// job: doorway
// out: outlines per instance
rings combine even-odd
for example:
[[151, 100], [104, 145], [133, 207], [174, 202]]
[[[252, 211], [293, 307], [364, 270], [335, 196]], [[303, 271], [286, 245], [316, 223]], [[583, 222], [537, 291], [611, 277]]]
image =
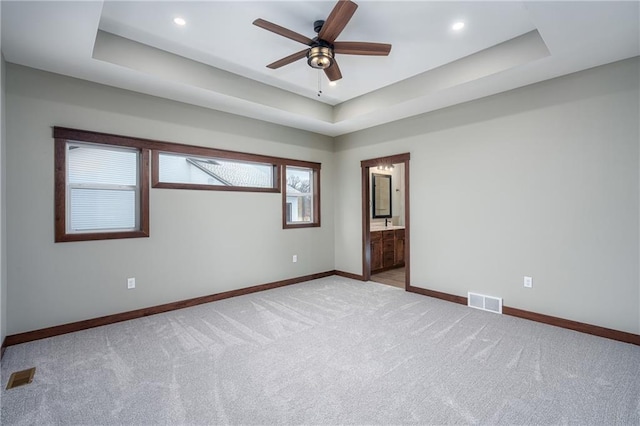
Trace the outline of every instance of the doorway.
[[[407, 289], [410, 284], [410, 268], [409, 169], [410, 153], [396, 155], [365, 160], [361, 161], [362, 179], [362, 190], [363, 280], [374, 281]], [[391, 176], [388, 187], [385, 176]]]

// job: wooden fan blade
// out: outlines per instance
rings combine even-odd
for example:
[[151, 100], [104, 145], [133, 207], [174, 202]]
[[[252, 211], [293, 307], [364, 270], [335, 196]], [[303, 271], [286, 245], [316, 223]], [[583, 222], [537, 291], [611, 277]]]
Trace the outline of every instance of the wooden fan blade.
[[294, 62], [307, 56], [308, 49], [303, 49], [305, 50], [300, 51], [267, 65], [268, 68], [272, 69], [276, 69]]
[[341, 79], [342, 75], [340, 70], [336, 61], [334, 60], [333, 64], [329, 67], [324, 69], [324, 71], [326, 75], [330, 81], [336, 81]]
[[334, 52], [338, 54], [361, 55], [385, 56], [389, 55], [392, 46], [390, 44], [380, 43], [358, 42], [334, 42]]
[[350, 20], [358, 7], [358, 5], [349, 0], [339, 0], [323, 25], [321, 30], [318, 35], [318, 38], [331, 43], [338, 37]]
[[257, 19], [252, 23], [257, 26], [282, 36], [290, 39], [310, 46], [313, 42], [313, 40], [303, 35], [270, 22], [262, 19]]

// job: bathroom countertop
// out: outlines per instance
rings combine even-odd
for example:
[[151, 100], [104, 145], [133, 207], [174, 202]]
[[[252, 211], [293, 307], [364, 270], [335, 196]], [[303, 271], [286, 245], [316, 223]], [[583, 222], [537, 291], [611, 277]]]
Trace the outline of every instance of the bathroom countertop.
[[389, 230], [404, 229], [405, 229], [405, 226], [393, 226], [389, 225], [391, 226], [375, 226], [370, 227], [370, 231], [372, 232]]

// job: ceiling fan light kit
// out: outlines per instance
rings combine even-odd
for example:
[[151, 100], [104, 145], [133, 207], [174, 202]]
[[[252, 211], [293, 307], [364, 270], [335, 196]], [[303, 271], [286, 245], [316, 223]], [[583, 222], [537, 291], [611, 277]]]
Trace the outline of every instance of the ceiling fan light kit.
[[307, 45], [309, 48], [293, 54], [267, 65], [271, 69], [276, 69], [294, 62], [305, 57], [309, 66], [315, 69], [322, 69], [331, 82], [341, 79], [342, 75], [334, 55], [336, 54], [387, 56], [391, 49], [391, 44], [360, 42], [334, 42], [346, 26], [357, 9], [358, 5], [349, 0], [339, 0], [331, 12], [326, 21], [318, 20], [314, 22], [314, 31], [319, 34], [313, 39], [262, 19], [256, 19], [252, 24], [287, 38]]
[[307, 62], [312, 68], [319, 69], [324, 69], [329, 67], [334, 63], [333, 52], [330, 47], [317, 46], [309, 49], [307, 56], [308, 59]]

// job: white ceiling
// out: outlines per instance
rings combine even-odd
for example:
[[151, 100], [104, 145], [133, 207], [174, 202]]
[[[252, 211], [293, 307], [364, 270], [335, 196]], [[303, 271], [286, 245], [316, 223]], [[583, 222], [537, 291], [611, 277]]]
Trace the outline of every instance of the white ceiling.
[[[626, 58], [640, 55], [640, 3], [636, 1], [618, 2], [530, 2], [384, 1], [356, 0], [360, 7], [337, 40], [381, 42], [393, 44], [389, 57], [336, 55], [344, 78], [331, 88], [324, 74], [307, 66], [304, 59], [273, 71], [264, 65], [303, 49], [304, 45], [251, 25], [256, 18], [262, 18], [313, 38], [313, 21], [326, 18], [335, 4], [335, 0], [310, 2], [292, 1], [107, 1], [2, 1], [2, 50], [6, 61], [97, 82], [333, 136], [366, 128]], [[450, 28], [457, 21], [465, 22], [465, 28], [457, 33]], [[178, 15], [188, 22], [183, 28], [171, 22]], [[323, 95], [318, 96], [319, 82]]]

